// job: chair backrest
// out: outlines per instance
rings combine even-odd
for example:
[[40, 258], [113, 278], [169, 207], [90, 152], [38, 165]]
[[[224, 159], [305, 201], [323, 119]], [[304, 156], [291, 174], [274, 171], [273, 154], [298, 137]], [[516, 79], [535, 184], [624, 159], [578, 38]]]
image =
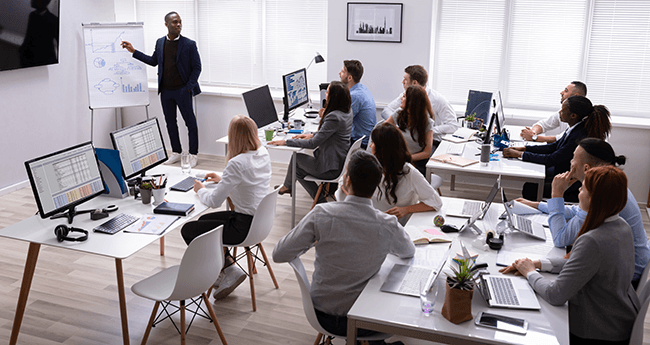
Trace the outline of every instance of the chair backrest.
[[430, 183], [433, 188], [437, 190], [437, 189], [441, 187], [443, 183], [443, 179], [439, 176], [435, 174], [431, 174], [430, 177], [431, 178], [431, 182]]
[[289, 262], [289, 264], [293, 269], [301, 291], [304, 313], [310, 325], [317, 331], [322, 334], [334, 336], [322, 328], [317, 318], [310, 294], [310, 283], [304, 267], [299, 257], [298, 257]]
[[348, 163], [351, 157], [352, 153], [361, 147], [363, 139], [367, 136], [364, 135], [353, 143], [350, 148], [346, 156], [346, 158], [342, 169], [338, 177], [335, 178], [335, 180], [338, 180], [342, 177], [345, 172], [347, 168]]
[[[639, 292], [638, 297], [641, 303], [641, 307], [635, 320], [632, 331], [629, 344], [632, 345], [643, 345], [644, 329], [644, 322], [649, 306], [650, 302], [650, 298], [648, 298], [650, 294], [650, 289], [645, 288], [643, 291], [640, 289], [636, 290]], [[647, 270], [647, 266], [645, 271], [644, 269], [644, 275]]]
[[246, 238], [242, 243], [237, 245], [240, 247], [250, 247], [262, 242], [269, 234], [273, 226], [276, 212], [276, 205], [279, 187], [265, 196], [257, 207], [251, 225], [250, 229]]
[[646, 291], [645, 290], [650, 288], [650, 284], [648, 284], [648, 277], [650, 270], [650, 263], [645, 265], [646, 266], [643, 271], [641, 276], [637, 287], [637, 291], [639, 296], [646, 293]]
[[207, 291], [214, 283], [218, 277], [223, 267], [224, 259], [222, 237], [223, 225], [218, 227], [195, 238], [189, 245], [186, 250], [181, 261], [175, 286], [171, 295], [167, 300], [183, 300], [198, 296]]

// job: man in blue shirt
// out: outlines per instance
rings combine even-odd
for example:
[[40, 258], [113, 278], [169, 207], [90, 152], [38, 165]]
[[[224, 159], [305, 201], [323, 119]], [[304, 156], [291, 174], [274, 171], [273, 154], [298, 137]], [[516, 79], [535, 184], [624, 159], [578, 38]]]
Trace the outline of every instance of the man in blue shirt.
[[[534, 202], [521, 198], [516, 200], [536, 208], [549, 215], [548, 223], [553, 237], [553, 242], [556, 247], [564, 247], [572, 245], [585, 219], [587, 212], [576, 206], [564, 205], [563, 195], [565, 190], [577, 181], [583, 181], [587, 170], [593, 167], [612, 165], [623, 165], [625, 161], [625, 156], [616, 156], [611, 145], [603, 140], [594, 138], [586, 138], [580, 141], [574, 152], [570, 171], [558, 175], [553, 179], [551, 197], [546, 203]], [[634, 238], [635, 258], [635, 271], [632, 283], [636, 289], [642, 273], [650, 258], [650, 250], [647, 243], [647, 237], [637, 202], [630, 190], [628, 189], [626, 207], [618, 214], [631, 226]]]
[[351, 144], [365, 135], [366, 136], [362, 142], [362, 148], [366, 149], [370, 134], [376, 123], [376, 108], [374, 99], [368, 88], [364, 85], [360, 83], [363, 73], [363, 67], [360, 61], [356, 60], [344, 60], [344, 65], [339, 74], [341, 82], [346, 83], [351, 95], [351, 108], [353, 112], [353, 121], [351, 137]]

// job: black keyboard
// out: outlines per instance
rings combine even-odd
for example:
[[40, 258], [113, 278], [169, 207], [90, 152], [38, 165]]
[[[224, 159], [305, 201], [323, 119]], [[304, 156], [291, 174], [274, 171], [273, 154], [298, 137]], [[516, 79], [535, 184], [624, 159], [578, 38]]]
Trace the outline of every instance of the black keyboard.
[[93, 229], [96, 232], [100, 232], [108, 234], [114, 234], [118, 232], [140, 219], [141, 218], [127, 214], [122, 213], [109, 220]]
[[194, 181], [198, 179], [195, 178], [190, 176], [177, 183], [170, 187], [171, 190], [186, 192], [194, 188]]

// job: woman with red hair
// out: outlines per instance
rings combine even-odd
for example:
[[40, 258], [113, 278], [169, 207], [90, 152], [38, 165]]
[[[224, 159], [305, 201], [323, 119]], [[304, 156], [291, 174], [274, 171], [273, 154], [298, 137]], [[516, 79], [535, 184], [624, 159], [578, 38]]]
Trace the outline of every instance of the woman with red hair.
[[[631, 228], [618, 214], [627, 203], [627, 178], [621, 170], [611, 165], [589, 169], [586, 173], [584, 183], [579, 192], [579, 206], [588, 213], [573, 245], [572, 251], [563, 258], [549, 258], [540, 260], [520, 259], [500, 271], [504, 273], [513, 272], [525, 276], [536, 293], [552, 305], [561, 305], [569, 301], [570, 344], [628, 344], [632, 328], [637, 315], [640, 303], [631, 282], [634, 271], [634, 244]], [[544, 278], [536, 269], [560, 274], [554, 281]]]

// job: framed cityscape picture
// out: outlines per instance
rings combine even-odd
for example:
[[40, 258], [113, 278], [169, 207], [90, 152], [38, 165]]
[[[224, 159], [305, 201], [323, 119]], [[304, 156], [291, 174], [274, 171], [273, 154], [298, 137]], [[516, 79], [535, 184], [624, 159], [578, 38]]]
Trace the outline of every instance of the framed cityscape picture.
[[347, 5], [347, 41], [354, 41], [385, 42], [397, 43], [401, 43], [402, 39], [402, 19], [403, 3], [367, 3], [349, 2]]

